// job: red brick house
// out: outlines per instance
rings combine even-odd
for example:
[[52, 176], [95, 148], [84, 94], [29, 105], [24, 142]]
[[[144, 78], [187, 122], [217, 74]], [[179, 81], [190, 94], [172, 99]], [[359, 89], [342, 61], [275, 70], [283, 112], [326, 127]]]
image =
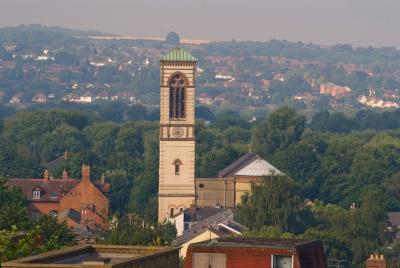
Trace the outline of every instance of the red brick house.
[[219, 238], [217, 239], [191, 244], [188, 249], [184, 265], [184, 268], [217, 267], [220, 268], [259, 268], [327, 268], [327, 264], [322, 245], [320, 241], [312, 241], [293, 239], [270, 239], [248, 238]]
[[42, 214], [47, 214], [58, 218], [59, 222], [66, 222], [67, 225], [74, 228], [78, 227], [82, 229], [94, 231], [98, 229], [104, 230], [108, 228], [108, 222], [109, 200], [107, 195], [110, 185], [103, 180], [95, 182], [90, 181], [90, 167], [83, 165], [82, 170], [82, 176], [81, 180], [70, 179], [65, 169], [61, 178], [57, 179], [51, 178], [48, 170], [45, 170], [43, 178], [33, 179], [10, 179], [7, 183], [9, 187], [19, 187], [25, 195], [28, 201], [28, 209], [30, 214], [33, 218], [37, 218]]
[[371, 254], [370, 259], [369, 257], [366, 263], [366, 268], [385, 268], [387, 267], [386, 260], [385, 260], [383, 255], [379, 255]]

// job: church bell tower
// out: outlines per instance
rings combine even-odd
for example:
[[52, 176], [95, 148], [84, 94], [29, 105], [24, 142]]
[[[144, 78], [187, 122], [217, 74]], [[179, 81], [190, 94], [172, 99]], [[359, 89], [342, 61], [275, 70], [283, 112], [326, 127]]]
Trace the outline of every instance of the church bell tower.
[[180, 48], [175, 48], [166, 55], [161, 58], [160, 63], [161, 70], [160, 75], [160, 120], [159, 175], [158, 214], [159, 223], [187, 208], [195, 202], [195, 184], [194, 180], [195, 168], [195, 135], [194, 131], [195, 125], [195, 72], [197, 59], [186, 51]]

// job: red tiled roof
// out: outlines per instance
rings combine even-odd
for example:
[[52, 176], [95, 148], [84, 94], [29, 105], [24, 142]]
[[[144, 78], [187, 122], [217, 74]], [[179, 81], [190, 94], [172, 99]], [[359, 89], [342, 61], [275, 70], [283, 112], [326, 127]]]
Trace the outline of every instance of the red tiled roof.
[[[76, 186], [80, 181], [72, 179], [50, 179], [47, 181], [43, 179], [10, 179], [7, 183], [8, 186], [13, 187], [19, 187], [29, 201], [56, 201], [58, 202], [63, 195], [68, 192]], [[42, 191], [40, 199], [32, 199], [32, 192], [35, 187], [40, 187]]]

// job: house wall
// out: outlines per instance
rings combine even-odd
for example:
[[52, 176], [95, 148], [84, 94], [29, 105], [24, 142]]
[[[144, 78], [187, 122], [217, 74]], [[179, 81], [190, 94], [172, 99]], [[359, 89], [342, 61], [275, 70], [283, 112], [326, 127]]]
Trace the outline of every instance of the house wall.
[[213, 232], [209, 231], [211, 230], [206, 229], [206, 231], [205, 231], [192, 239], [186, 243], [181, 245], [180, 254], [179, 252], [180, 257], [185, 257], [187, 254], [188, 248], [190, 244], [200, 242], [206, 241], [212, 239], [219, 238], [219, 236]]
[[234, 183], [232, 179], [220, 178], [211, 179], [195, 178], [196, 190], [196, 194], [197, 198], [196, 202], [198, 207], [214, 207], [218, 204], [224, 207], [234, 207]]
[[[196, 267], [193, 264], [194, 259], [193, 257], [195, 252], [206, 253], [219, 253], [226, 254], [226, 264], [226, 268], [241, 268], [247, 267], [258, 268], [272, 268], [272, 255], [289, 255], [293, 256], [293, 268], [307, 268], [305, 267], [301, 267], [298, 258], [296, 251], [292, 250], [284, 249], [262, 248], [248, 248], [250, 247], [242, 248], [238, 247], [232, 248], [212, 248], [211, 246], [206, 248], [195, 248], [189, 247], [187, 252], [185, 261], [184, 268], [192, 268]], [[225, 267], [218, 267], [221, 268], [225, 268]]]
[[87, 205], [95, 205], [95, 212], [100, 215], [105, 219], [106, 219], [108, 215], [109, 201], [107, 197], [91, 182], [89, 178], [83, 178], [79, 184], [67, 194], [61, 198], [60, 205], [60, 211], [71, 208], [81, 213], [82, 208]]
[[30, 215], [32, 215], [32, 211], [37, 210], [41, 212], [39, 213], [45, 214], [49, 214], [51, 210], [55, 210], [59, 212], [60, 208], [60, 205], [58, 201], [56, 202], [52, 202], [34, 201], [29, 201], [28, 208]]
[[241, 177], [227, 178], [223, 178], [207, 179], [197, 178], [195, 179], [197, 200], [196, 200], [198, 207], [215, 207], [217, 203], [224, 207], [233, 208], [240, 204], [242, 196], [247, 193], [251, 194], [251, 187], [253, 183], [259, 183], [262, 181], [262, 177], [255, 177], [239, 176]]
[[180, 213], [180, 214], [176, 216], [173, 218], [168, 218], [168, 221], [173, 224], [174, 224], [177, 231], [177, 236], [183, 235], [182, 234], [184, 230], [184, 213]]

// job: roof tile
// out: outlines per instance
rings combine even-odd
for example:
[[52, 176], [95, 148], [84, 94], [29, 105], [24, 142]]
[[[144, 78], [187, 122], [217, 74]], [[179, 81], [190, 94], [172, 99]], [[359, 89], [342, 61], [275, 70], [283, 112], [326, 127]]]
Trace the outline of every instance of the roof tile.
[[170, 51], [170, 52], [162, 57], [161, 57], [160, 61], [178, 61], [191, 62], [195, 62], [198, 60], [188, 52], [185, 50], [181, 48], [176, 48]]

